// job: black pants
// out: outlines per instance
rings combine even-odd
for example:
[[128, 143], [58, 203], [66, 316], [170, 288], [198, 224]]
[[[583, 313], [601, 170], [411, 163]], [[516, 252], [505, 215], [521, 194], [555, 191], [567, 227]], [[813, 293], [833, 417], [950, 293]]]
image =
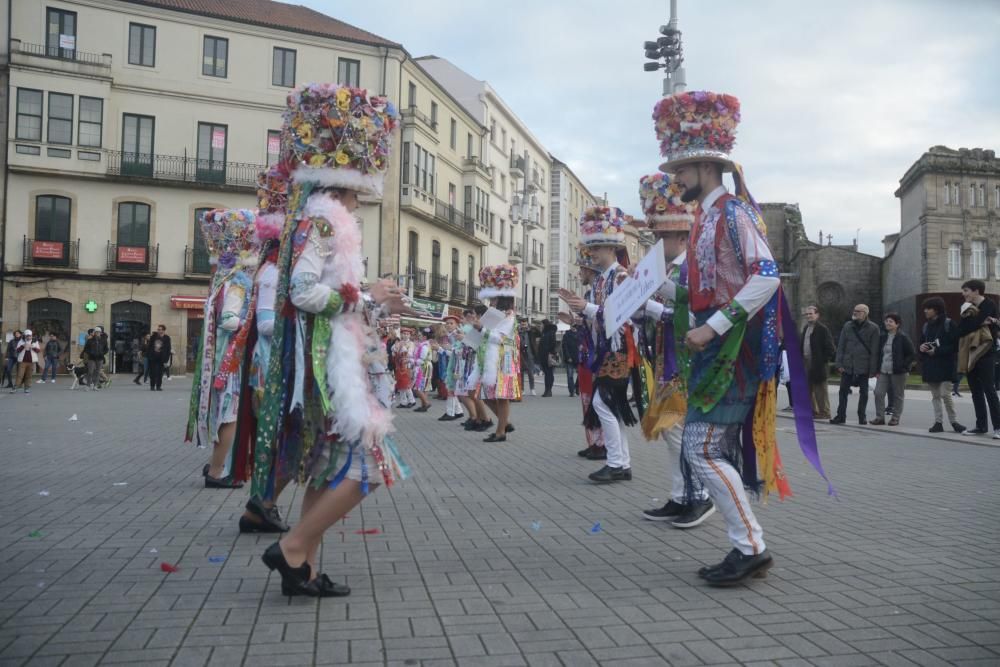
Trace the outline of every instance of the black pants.
[[542, 368], [544, 379], [544, 392], [547, 394], [551, 394], [552, 389], [554, 382], [554, 367], [547, 363], [543, 363]]
[[163, 365], [159, 362], [149, 361], [149, 373], [151, 390], [160, 390], [162, 387], [162, 383], [164, 370]]
[[522, 383], [521, 387], [523, 392], [525, 385], [525, 374], [527, 377], [527, 383], [531, 390], [534, 390], [534, 377], [532, 365], [525, 355], [521, 355], [521, 383]]
[[846, 411], [848, 398], [851, 387], [856, 385], [859, 387], [858, 410], [859, 421], [865, 419], [869, 392], [868, 378], [864, 375], [857, 375], [846, 373], [841, 375], [839, 391], [839, 399], [836, 417], [840, 420], [846, 420]]
[[974, 406], [976, 419], [976, 428], [985, 431], [988, 425], [987, 416], [989, 416], [994, 430], [1000, 429], [1000, 401], [994, 385], [994, 361], [992, 356], [979, 360], [979, 361], [966, 375]]

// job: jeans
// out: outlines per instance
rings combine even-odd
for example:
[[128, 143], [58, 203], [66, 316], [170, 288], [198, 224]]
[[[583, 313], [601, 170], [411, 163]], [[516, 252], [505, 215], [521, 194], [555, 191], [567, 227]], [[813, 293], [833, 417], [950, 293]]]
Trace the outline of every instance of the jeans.
[[100, 388], [100, 378], [103, 362], [100, 358], [96, 360], [92, 359], [88, 359], [86, 363], [87, 366], [88, 382], [91, 388]]
[[13, 387], [15, 379], [15, 374], [14, 370], [17, 365], [16, 359], [6, 359], [2, 378], [8, 382], [8, 387]]
[[846, 413], [848, 397], [851, 385], [859, 384], [858, 414], [859, 420], [864, 420], [866, 416], [869, 388], [867, 376], [844, 373], [841, 377], [839, 392], [839, 398], [836, 418], [842, 420], [846, 419]]
[[522, 354], [521, 373], [522, 374], [521, 383], [522, 391], [525, 385], [524, 378], [526, 373], [528, 380], [528, 385], [533, 392], [534, 390], [534, 380], [533, 369], [530, 363], [526, 363], [526, 357]]
[[58, 364], [58, 357], [54, 357], [46, 356], [45, 361], [45, 365], [41, 377], [42, 381], [45, 381], [49, 370], [51, 369], [51, 375], [50, 379], [54, 380], [56, 375], [56, 371]]
[[987, 417], [990, 418], [994, 430], [1000, 429], [1000, 403], [997, 392], [994, 388], [994, 364], [993, 355], [982, 359], [971, 369], [966, 374], [972, 397], [976, 418], [976, 428], [983, 431], [987, 430]]
[[571, 396], [576, 393], [576, 365], [568, 363], [565, 365], [567, 380], [567, 386]]

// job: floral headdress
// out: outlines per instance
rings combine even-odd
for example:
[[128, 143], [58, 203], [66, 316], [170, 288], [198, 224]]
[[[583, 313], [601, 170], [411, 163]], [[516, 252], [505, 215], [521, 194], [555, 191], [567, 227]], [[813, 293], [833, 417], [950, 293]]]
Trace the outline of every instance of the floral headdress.
[[518, 270], [515, 266], [507, 264], [499, 264], [501, 265], [483, 266], [479, 272], [479, 277], [481, 288], [479, 294], [480, 298], [491, 298], [503, 296], [517, 296]]
[[695, 220], [696, 203], [682, 203], [683, 188], [676, 182], [671, 182], [669, 175], [661, 172], [641, 177], [639, 192], [641, 204], [646, 218], [646, 225], [651, 231], [658, 232], [678, 231], [689, 232]]
[[261, 172], [258, 176], [257, 198], [258, 218], [280, 218], [283, 225], [288, 196], [289, 182], [290, 176], [288, 163], [284, 161], [279, 161], [266, 170]]
[[311, 182], [324, 186], [342, 188], [373, 196], [381, 196], [385, 172], [388, 168], [392, 133], [398, 122], [398, 114], [394, 106], [385, 96], [369, 96], [365, 89], [323, 83], [300, 86], [288, 95], [284, 121], [286, 135], [284, 143], [290, 152], [292, 181]]
[[220, 269], [227, 271], [237, 266], [244, 267], [252, 267], [258, 265], [261, 246], [256, 227], [256, 216], [253, 210], [245, 209], [213, 209], [204, 214], [201, 221], [202, 232], [206, 242], [212, 263], [217, 263]]
[[626, 221], [622, 210], [616, 207], [598, 206], [587, 208], [584, 212], [579, 223], [581, 243], [587, 246], [605, 246], [624, 247], [626, 239], [624, 230]]
[[577, 248], [577, 257], [575, 263], [577, 266], [595, 271], [599, 271], [599, 270], [593, 256], [592, 250], [581, 243]]
[[672, 171], [682, 164], [699, 161], [714, 161], [723, 163], [727, 170], [732, 170], [731, 152], [735, 143], [736, 128], [740, 121], [740, 104], [738, 99], [731, 95], [702, 91], [692, 91], [672, 95], [659, 101], [654, 108], [653, 117], [657, 139], [660, 143], [661, 155], [667, 159], [659, 168], [663, 171]]

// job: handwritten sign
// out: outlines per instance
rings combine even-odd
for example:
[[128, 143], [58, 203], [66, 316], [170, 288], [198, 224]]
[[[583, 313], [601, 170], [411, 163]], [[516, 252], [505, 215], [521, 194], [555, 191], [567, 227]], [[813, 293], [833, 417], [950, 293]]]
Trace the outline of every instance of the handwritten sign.
[[33, 257], [37, 259], [63, 259], [63, 243], [51, 241], [36, 241], [32, 244]]
[[117, 262], [121, 264], [144, 264], [146, 261], [146, 247], [122, 246], [118, 246], [117, 251]]
[[76, 36], [67, 34], [59, 34], [59, 47], [62, 49], [71, 50], [75, 50]]
[[211, 140], [211, 145], [213, 149], [225, 149], [226, 145], [226, 135], [225, 130], [219, 129], [213, 129]]
[[604, 305], [605, 332], [609, 339], [628, 321], [632, 314], [641, 309], [649, 299], [666, 280], [666, 267], [661, 240], [656, 243], [636, 266], [634, 273], [619, 284], [607, 299]]

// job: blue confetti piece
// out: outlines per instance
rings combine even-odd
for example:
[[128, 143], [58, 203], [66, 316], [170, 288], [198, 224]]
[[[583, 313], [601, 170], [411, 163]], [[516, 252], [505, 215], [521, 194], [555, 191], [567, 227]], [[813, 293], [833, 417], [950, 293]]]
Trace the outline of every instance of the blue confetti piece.
[[532, 530], [536, 532], [540, 531], [542, 526], [541, 522], [539, 521], [534, 521], [531, 526]]
[[221, 563], [225, 562], [226, 558], [227, 557], [223, 555], [221, 556], [211, 556], [208, 558], [209, 562], [214, 563]]
[[590, 531], [593, 535], [594, 534], [601, 532], [601, 522], [597, 522], [591, 527]]

